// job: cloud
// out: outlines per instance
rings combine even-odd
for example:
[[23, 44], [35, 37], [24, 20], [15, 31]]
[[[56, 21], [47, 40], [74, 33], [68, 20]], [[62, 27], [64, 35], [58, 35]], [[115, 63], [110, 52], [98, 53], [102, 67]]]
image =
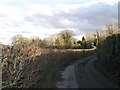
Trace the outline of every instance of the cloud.
[[[95, 4], [88, 6], [90, 7], [85, 7], [84, 5], [82, 6], [77, 4], [73, 5], [64, 5], [62, 4], [56, 5], [56, 7], [52, 9], [49, 13], [53, 13], [51, 14], [44, 14], [42, 13], [41, 15], [41, 11], [37, 12], [30, 16], [26, 16], [25, 19], [26, 21], [30, 21], [31, 22], [35, 25], [41, 25], [47, 28], [47, 27], [50, 28], [48, 27], [55, 28], [74, 28], [78, 30], [80, 30], [85, 33], [85, 32], [95, 30], [95, 28], [100, 27], [106, 24], [107, 23], [111, 22], [112, 23], [117, 21], [117, 4], [113, 5], [105, 4], [107, 3], [103, 3], [99, 2], [101, 3], [93, 3]], [[46, 10], [49, 10], [50, 7], [46, 7], [45, 11]], [[41, 7], [40, 5], [39, 7]]]
[[[57, 33], [65, 29], [70, 29], [74, 31], [77, 35], [77, 37], [79, 37], [87, 32], [92, 32], [96, 30], [96, 28], [101, 27], [105, 27], [103, 26], [107, 23], [112, 23], [117, 22], [118, 16], [117, 4], [118, 0], [108, 0], [110, 1], [104, 0], [93, 0], [89, 2], [88, 1], [90, 0], [85, 0], [85, 3], [74, 3], [72, 4], [73, 1], [71, 0], [68, 2], [69, 1], [65, 1], [66, 3], [63, 3], [64, 1], [61, 1], [62, 3], [59, 3], [60, 1], [58, 3], [53, 6], [51, 6], [51, 4], [53, 1], [49, 4], [40, 4], [41, 0], [34, 1], [32, 0], [18, 0], [18, 2], [20, 2], [24, 5], [20, 6], [14, 5], [9, 5], [6, 3], [13, 2], [13, 3], [16, 2], [17, 4], [17, 1], [7, 0], [8, 1], [3, 0], [2, 1], [0, 4], [0, 42], [5, 43], [6, 43], [11, 40], [10, 39], [10, 38], [17, 34], [20, 34], [27, 37], [35, 36], [39, 36], [42, 38], [47, 37], [51, 34]], [[73, 2], [82, 2], [77, 0], [76, 0]], [[71, 1], [71, 4], [67, 4], [70, 3]], [[32, 3], [35, 2], [37, 3]]]

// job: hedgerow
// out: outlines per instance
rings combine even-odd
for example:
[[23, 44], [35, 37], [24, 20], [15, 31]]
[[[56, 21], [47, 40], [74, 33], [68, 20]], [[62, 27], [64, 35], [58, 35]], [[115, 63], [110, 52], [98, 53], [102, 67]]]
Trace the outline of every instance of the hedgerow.
[[99, 44], [97, 47], [97, 56], [100, 63], [106, 71], [113, 73], [115, 73], [117, 79], [120, 80], [120, 34], [115, 34], [117, 35], [113, 35], [108, 37], [103, 41], [100, 43]]

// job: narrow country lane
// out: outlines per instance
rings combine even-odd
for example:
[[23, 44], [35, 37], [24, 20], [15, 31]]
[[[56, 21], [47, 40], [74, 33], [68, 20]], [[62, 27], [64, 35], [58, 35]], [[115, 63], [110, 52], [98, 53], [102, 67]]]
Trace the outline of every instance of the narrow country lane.
[[96, 56], [90, 56], [86, 58], [84, 58], [82, 59], [77, 61], [73, 64], [67, 67], [66, 67], [64, 71], [61, 71], [61, 77], [62, 81], [57, 81], [56, 83], [56, 87], [59, 88], [118, 88], [117, 85], [116, 85], [112, 82], [99, 73], [94, 67], [93, 64], [93, 62], [97, 59]]
[[71, 65], [67, 67], [66, 68], [65, 70], [61, 72], [61, 76], [62, 74], [61, 78], [64, 80], [61, 82], [56, 82], [56, 87], [59, 88], [78, 88], [77, 80], [76, 79], [74, 71], [75, 73], [74, 69], [75, 71], [74, 67], [74, 63], [73, 65]]

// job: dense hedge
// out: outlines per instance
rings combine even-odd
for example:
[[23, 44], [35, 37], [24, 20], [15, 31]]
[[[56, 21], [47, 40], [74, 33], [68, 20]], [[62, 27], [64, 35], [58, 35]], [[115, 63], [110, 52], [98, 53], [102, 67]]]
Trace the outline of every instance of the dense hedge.
[[102, 65], [104, 69], [110, 72], [114, 72], [116, 75], [116, 77], [120, 79], [120, 34], [115, 34], [117, 35], [113, 35], [106, 38], [103, 42], [99, 43], [99, 44], [97, 48], [97, 56], [99, 61]]

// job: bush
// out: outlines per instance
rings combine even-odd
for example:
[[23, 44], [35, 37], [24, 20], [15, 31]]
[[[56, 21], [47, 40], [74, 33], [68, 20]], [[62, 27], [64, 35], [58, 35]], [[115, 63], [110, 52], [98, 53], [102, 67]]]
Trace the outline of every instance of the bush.
[[81, 45], [79, 44], [74, 44], [70, 47], [73, 49], [81, 49]]

